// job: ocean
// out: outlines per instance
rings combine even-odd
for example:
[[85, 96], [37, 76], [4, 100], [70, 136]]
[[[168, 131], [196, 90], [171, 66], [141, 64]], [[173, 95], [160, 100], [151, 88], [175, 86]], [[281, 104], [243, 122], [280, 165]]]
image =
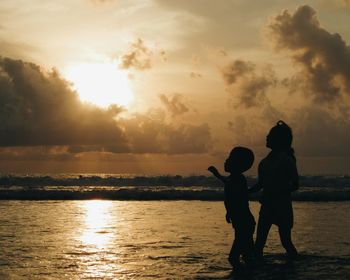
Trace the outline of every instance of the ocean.
[[[35, 200], [69, 200], [92, 199], [129, 200], [198, 200], [221, 201], [223, 198], [223, 188], [219, 181], [215, 178], [210, 176], [186, 176], [174, 175], [151, 176], [108, 174], [62, 174], [56, 175], [50, 174], [44, 175], [32, 174], [0, 175], [0, 199]], [[350, 176], [300, 176], [300, 188], [297, 192], [293, 193], [293, 199], [297, 201], [346, 201], [350, 200]], [[254, 185], [257, 181], [255, 177], [247, 177], [249, 186]], [[251, 200], [258, 200], [260, 195], [253, 195]]]
[[[0, 178], [0, 279], [236, 279], [227, 260], [228, 253], [233, 239], [232, 227], [226, 223], [224, 206], [222, 202], [222, 187], [210, 177], [200, 176], [166, 176], [150, 177], [146, 176], [84, 175], [5, 175]], [[287, 261], [280, 243], [276, 226], [272, 227], [265, 251], [267, 260], [250, 274], [248, 279], [350, 279], [350, 202], [349, 198], [350, 182], [349, 177], [301, 177], [301, 189], [294, 196], [295, 225], [293, 229], [293, 240], [300, 253], [299, 259], [292, 263]], [[259, 202], [251, 201], [250, 206], [256, 220], [258, 216]], [[250, 177], [249, 181], [252, 185], [255, 179]]]

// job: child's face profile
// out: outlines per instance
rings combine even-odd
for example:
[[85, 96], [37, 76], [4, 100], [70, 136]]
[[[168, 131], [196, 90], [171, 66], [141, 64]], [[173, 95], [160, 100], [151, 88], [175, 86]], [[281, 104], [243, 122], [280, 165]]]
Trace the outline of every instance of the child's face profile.
[[225, 172], [232, 172], [233, 168], [233, 161], [231, 157], [229, 157], [225, 160], [224, 167]]

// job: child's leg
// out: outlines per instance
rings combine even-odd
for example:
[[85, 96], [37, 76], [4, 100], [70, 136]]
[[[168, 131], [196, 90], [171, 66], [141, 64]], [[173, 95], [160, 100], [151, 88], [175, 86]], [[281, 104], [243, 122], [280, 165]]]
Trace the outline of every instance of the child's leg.
[[247, 265], [253, 265], [254, 255], [254, 241], [253, 236], [255, 228], [255, 225], [251, 225], [253, 226], [248, 227], [244, 240], [243, 259]]
[[239, 235], [239, 230], [238, 232], [236, 228], [234, 231], [235, 233], [235, 237], [230, 251], [228, 260], [233, 267], [235, 267], [240, 265], [240, 260], [239, 260], [241, 252], [241, 247]]

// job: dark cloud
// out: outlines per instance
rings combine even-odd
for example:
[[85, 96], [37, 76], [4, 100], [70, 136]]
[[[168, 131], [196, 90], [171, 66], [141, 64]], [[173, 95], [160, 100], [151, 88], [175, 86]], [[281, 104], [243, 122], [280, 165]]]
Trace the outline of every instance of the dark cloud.
[[[161, 110], [153, 109], [144, 114], [135, 114], [131, 117], [127, 119], [119, 119], [118, 123], [125, 133], [127, 137], [129, 150], [133, 153], [142, 154], [142, 153], [171, 154], [190, 154], [207, 153], [212, 147], [212, 139], [209, 126], [205, 124], [196, 125], [183, 123], [176, 124], [165, 121], [165, 113]], [[109, 146], [106, 145], [102, 146], [97, 145], [95, 146], [70, 146], [68, 151], [72, 153], [93, 152], [97, 152], [120, 153], [113, 145]]]
[[289, 11], [284, 11], [273, 19], [268, 27], [269, 33], [275, 44], [277, 50], [285, 50], [289, 51], [293, 59], [298, 65], [302, 66], [302, 71], [299, 76], [303, 79], [304, 83], [300, 85], [311, 94], [315, 101], [322, 102], [334, 101], [340, 98], [343, 92], [350, 95], [350, 48], [338, 33], [331, 33], [321, 27], [316, 15], [316, 11], [309, 6], [305, 5], [298, 8], [292, 15]]
[[230, 85], [236, 83], [237, 79], [246, 76], [246, 74], [252, 73], [255, 69], [255, 65], [252, 63], [247, 61], [239, 60], [235, 60], [224, 68], [222, 71], [223, 78], [227, 85]]
[[228, 121], [226, 127], [232, 137], [232, 141], [233, 145], [240, 145], [257, 148], [264, 151], [265, 142], [266, 136], [272, 126], [275, 125], [278, 120], [282, 119], [287, 121], [291, 120], [289, 119], [284, 112], [274, 107], [267, 101], [261, 106], [254, 107], [248, 108], [236, 108], [232, 113], [232, 115]]
[[[59, 76], [57, 70], [46, 71], [35, 64], [7, 58], [0, 58], [0, 120], [1, 124], [0, 131], [0, 152], [6, 156], [23, 157], [32, 156], [28, 148], [33, 147], [33, 151], [37, 151], [39, 156], [55, 157], [60, 158], [65, 158], [70, 155], [86, 152], [133, 153], [166, 153], [170, 154], [183, 153], [205, 153], [211, 146], [210, 128], [205, 124], [201, 125], [177, 124], [167, 123], [162, 116], [148, 113], [144, 115], [138, 114], [130, 119], [122, 119], [118, 116], [122, 110], [119, 106], [111, 106], [105, 109], [83, 103], [78, 98], [77, 93], [72, 90], [70, 84]], [[178, 114], [186, 110], [179, 95], [169, 99], [164, 96], [163, 100], [167, 103], [168, 109]]]
[[168, 97], [166, 95], [162, 94], [159, 96], [162, 103], [166, 108], [172, 115], [172, 116], [176, 116], [181, 115], [189, 111], [188, 107], [182, 102], [183, 96], [180, 94], [173, 94], [172, 96]]
[[235, 60], [224, 68], [222, 70], [222, 74], [225, 82], [228, 87], [229, 92], [230, 92], [239, 99], [239, 104], [247, 107], [251, 107], [261, 105], [268, 102], [266, 95], [267, 90], [271, 87], [275, 86], [277, 82], [273, 71], [269, 66], [262, 70], [259, 74], [257, 70], [255, 64], [251, 62], [240, 60]]
[[206, 124], [197, 125], [187, 124], [171, 124], [161, 120], [162, 118], [149, 112], [148, 114], [137, 114], [132, 118], [125, 121], [124, 127], [125, 131], [128, 136], [132, 150], [138, 153], [165, 153], [169, 154], [202, 153], [208, 152], [212, 146], [212, 140], [209, 126]]
[[280, 85], [284, 87], [288, 92], [290, 94], [294, 93], [300, 90], [301, 86], [305, 81], [305, 77], [301, 77], [303, 76], [297, 74], [289, 77], [284, 78], [280, 81]]
[[305, 107], [298, 110], [294, 113], [291, 124], [295, 129], [294, 133], [295, 135], [294, 139], [296, 149], [299, 155], [314, 157], [346, 157], [350, 156], [350, 150], [349, 146], [350, 140], [350, 133], [349, 112], [337, 115], [333, 112], [326, 109], [313, 106]]
[[38, 65], [8, 58], [0, 58], [0, 120], [2, 124], [0, 130], [0, 146], [29, 146], [52, 145], [84, 145], [105, 144], [116, 145], [122, 150], [126, 149], [126, 137], [113, 119], [121, 112], [121, 108], [113, 106], [106, 110], [83, 104], [79, 101], [77, 94], [71, 90], [69, 84], [54, 70], [50, 72], [43, 71]]
[[0, 147], [0, 161], [30, 161], [51, 160], [70, 160], [75, 156], [69, 152], [67, 146], [36, 146], [34, 147]]
[[[247, 106], [243, 109], [236, 106], [235, 115], [227, 124], [228, 130], [232, 133], [235, 144], [244, 144], [254, 147], [261, 154], [265, 153], [265, 137], [269, 130], [279, 119], [283, 119], [292, 127], [294, 134], [294, 145], [297, 156], [302, 157], [320, 158], [331, 157], [348, 157], [350, 153], [349, 145], [350, 139], [350, 127], [349, 123], [350, 115], [349, 103], [350, 75], [350, 49], [338, 34], [332, 34], [321, 27], [316, 17], [316, 13], [310, 6], [301, 6], [292, 14], [286, 10], [272, 20], [268, 27], [270, 37], [278, 50], [286, 50], [291, 56], [295, 65], [300, 66], [301, 71], [296, 74], [278, 81], [271, 69], [264, 69], [261, 73], [255, 64], [239, 60], [234, 61], [223, 70], [223, 76], [230, 92], [239, 98], [240, 102]], [[292, 92], [302, 91], [308, 93], [316, 103], [311, 106], [305, 99], [297, 101], [289, 108], [289, 100], [285, 98], [286, 104], [280, 104], [276, 107], [272, 106], [265, 93], [275, 85]], [[338, 106], [323, 106], [327, 102]], [[263, 106], [250, 107], [255, 103]], [[333, 102], [342, 98], [342, 102]]]
[[293, 130], [294, 139], [293, 146], [298, 157], [315, 157], [324, 159], [328, 157], [350, 157], [350, 151], [349, 145], [350, 141], [350, 109], [345, 107], [336, 113], [333, 109], [312, 105], [305, 105], [295, 110], [284, 113], [280, 111], [266, 108], [262, 110], [258, 107], [255, 113], [249, 110], [237, 115], [227, 122], [227, 128], [232, 135], [232, 140], [234, 145], [245, 145], [253, 148], [257, 155], [263, 155], [266, 153], [265, 142], [266, 136], [271, 128], [277, 121], [281, 119], [287, 122]]
[[[141, 70], [145, 70], [151, 68], [152, 64], [151, 61], [152, 53], [144, 44], [143, 40], [139, 38], [136, 42], [132, 43], [132, 44], [129, 51], [123, 55], [122, 54], [121, 60], [120, 67], [124, 69], [135, 68], [133, 69]], [[165, 55], [165, 52], [162, 54]]]

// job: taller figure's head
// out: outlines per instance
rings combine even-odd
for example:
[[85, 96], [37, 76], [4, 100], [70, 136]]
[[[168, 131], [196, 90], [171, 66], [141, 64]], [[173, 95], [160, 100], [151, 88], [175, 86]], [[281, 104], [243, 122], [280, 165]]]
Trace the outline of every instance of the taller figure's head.
[[284, 122], [280, 120], [277, 123], [274, 127], [272, 127], [266, 139], [266, 147], [267, 147], [273, 150], [287, 150], [291, 149], [291, 148], [293, 137], [291, 128]]

